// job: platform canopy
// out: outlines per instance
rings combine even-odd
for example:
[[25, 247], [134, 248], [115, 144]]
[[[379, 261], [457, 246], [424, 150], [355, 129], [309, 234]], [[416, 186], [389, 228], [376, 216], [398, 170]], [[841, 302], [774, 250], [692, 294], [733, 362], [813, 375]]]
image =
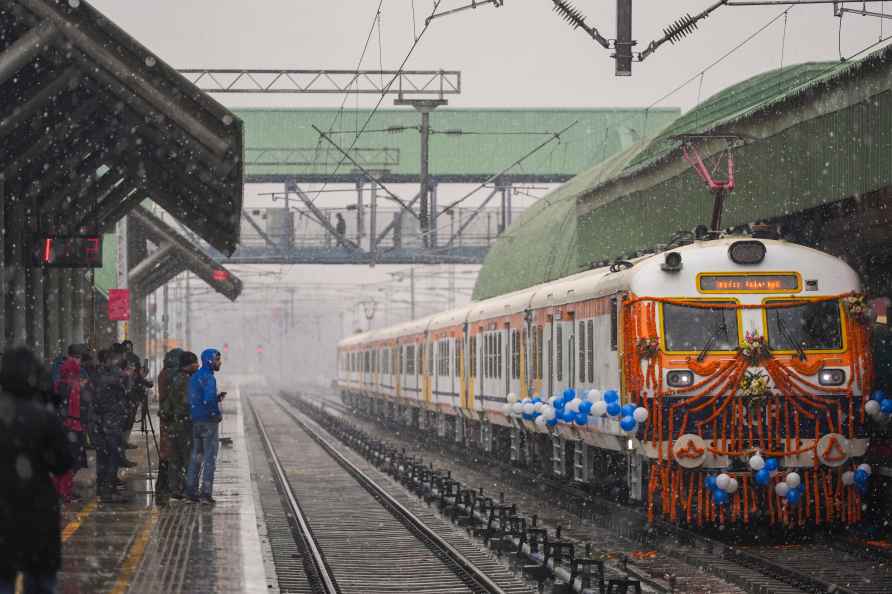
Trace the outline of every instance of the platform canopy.
[[[679, 109], [601, 108], [557, 109], [535, 108], [507, 109], [503, 108], [481, 109], [441, 107], [430, 113], [430, 175], [433, 183], [480, 183], [503, 170], [558, 132], [573, 124], [559, 139], [533, 154], [500, 178], [505, 183], [551, 183], [565, 181], [580, 171], [661, 129], [680, 114]], [[369, 110], [301, 109], [235, 109], [236, 114], [245, 121], [247, 182], [350, 183], [367, 181], [366, 176], [314, 130], [313, 125], [324, 131], [343, 149], [349, 149], [352, 157], [365, 168], [375, 171], [382, 181], [394, 183], [417, 183], [420, 173], [421, 151], [419, 114], [415, 110], [387, 108], [371, 114]], [[364, 129], [357, 141], [357, 132]]]
[[206, 95], [83, 0], [1, 0], [0, 5], [0, 111], [0, 160], [7, 223], [21, 220], [23, 233], [62, 235], [102, 232], [143, 200], [150, 198], [220, 251], [231, 254], [238, 242], [243, 189], [242, 122], [232, 113]]

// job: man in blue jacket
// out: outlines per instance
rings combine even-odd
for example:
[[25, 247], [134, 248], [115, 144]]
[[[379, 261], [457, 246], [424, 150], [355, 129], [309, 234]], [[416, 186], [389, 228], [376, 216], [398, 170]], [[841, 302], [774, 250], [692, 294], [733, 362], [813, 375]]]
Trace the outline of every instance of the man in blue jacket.
[[[193, 443], [186, 484], [186, 496], [191, 501], [211, 505], [216, 503], [212, 496], [216, 459], [218, 448], [218, 428], [222, 418], [219, 404], [225, 396], [225, 392], [218, 393], [214, 373], [220, 370], [222, 361], [220, 352], [214, 349], [207, 349], [201, 353], [201, 368], [190, 378], [189, 389], [190, 409], [193, 428]], [[201, 487], [199, 491], [199, 474], [203, 467], [201, 478]]]

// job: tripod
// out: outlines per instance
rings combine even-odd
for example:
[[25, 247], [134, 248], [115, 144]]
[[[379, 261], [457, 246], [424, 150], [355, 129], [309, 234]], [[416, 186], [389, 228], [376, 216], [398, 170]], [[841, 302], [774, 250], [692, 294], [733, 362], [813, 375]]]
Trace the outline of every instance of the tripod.
[[[140, 404], [140, 430], [143, 434], [146, 450], [147, 472], [147, 480], [153, 481], [153, 471], [149, 438], [150, 433], [155, 448], [156, 456], [159, 460], [160, 467], [160, 458], [158, 441], [149, 407], [148, 391], [144, 389], [142, 400]], [[152, 492], [154, 492], [154, 481], [152, 483]]]

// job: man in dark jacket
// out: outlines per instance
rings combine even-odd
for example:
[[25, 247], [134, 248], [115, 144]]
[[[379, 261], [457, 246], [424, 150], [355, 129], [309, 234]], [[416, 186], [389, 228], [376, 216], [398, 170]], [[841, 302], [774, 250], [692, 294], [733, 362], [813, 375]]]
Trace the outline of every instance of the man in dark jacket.
[[125, 502], [126, 498], [114, 492], [118, 481], [117, 474], [122, 456], [121, 449], [121, 436], [126, 417], [124, 381], [120, 367], [121, 355], [112, 351], [101, 351], [99, 355], [100, 367], [98, 371], [89, 428], [91, 441], [96, 450], [97, 495], [105, 503]]
[[49, 383], [49, 374], [34, 355], [27, 349], [17, 348], [5, 352], [0, 370], [0, 482], [0, 592], [15, 592], [16, 573], [23, 573], [26, 593], [54, 593], [57, 573], [61, 564], [60, 502], [51, 481], [51, 475], [59, 476], [72, 468], [73, 463], [62, 423], [55, 414], [39, 403], [42, 381]]
[[168, 462], [168, 480], [171, 496], [175, 499], [183, 499], [186, 491], [185, 484], [192, 446], [192, 427], [189, 396], [189, 386], [191, 377], [198, 369], [198, 358], [193, 352], [182, 352], [179, 361], [179, 368], [171, 380], [168, 396], [163, 405], [170, 420], [169, 427], [170, 448]]
[[[190, 408], [193, 431], [193, 444], [186, 484], [187, 496], [191, 501], [213, 505], [215, 501], [212, 496], [216, 459], [218, 448], [218, 436], [219, 424], [223, 418], [218, 404], [225, 397], [225, 393], [218, 393], [214, 373], [220, 369], [222, 361], [220, 352], [214, 349], [207, 349], [201, 353], [202, 368], [191, 377], [189, 386]], [[199, 496], [199, 474], [203, 469]]]
[[170, 432], [172, 420], [169, 409], [170, 387], [173, 377], [179, 369], [181, 349], [177, 348], [168, 351], [165, 355], [162, 369], [157, 378], [157, 388], [159, 407], [159, 453], [158, 478], [155, 484], [155, 502], [160, 506], [166, 505], [170, 494], [169, 471], [169, 462], [171, 455], [171, 437]]

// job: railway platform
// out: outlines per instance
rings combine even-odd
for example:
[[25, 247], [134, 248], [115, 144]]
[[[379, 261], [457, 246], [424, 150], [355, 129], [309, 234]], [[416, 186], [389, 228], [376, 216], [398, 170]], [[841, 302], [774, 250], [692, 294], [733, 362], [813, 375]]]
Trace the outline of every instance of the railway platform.
[[[83, 497], [81, 503], [66, 507], [63, 518], [63, 566], [59, 576], [59, 591], [68, 594], [91, 593], [166, 593], [239, 592], [254, 593], [279, 591], [274, 572], [266, 570], [271, 558], [265, 538], [263, 516], [257, 508], [244, 427], [244, 402], [239, 389], [228, 386], [229, 396], [225, 404], [215, 482], [215, 507], [173, 500], [167, 507], [157, 507], [153, 499], [151, 477], [157, 473], [157, 458], [151, 436], [134, 430], [130, 441], [140, 447], [127, 453], [139, 465], [126, 471], [123, 477], [132, 500], [123, 504], [103, 504], [96, 500], [92, 479], [95, 467], [91, 456], [91, 468], [79, 472], [77, 490]], [[145, 456], [148, 437], [150, 457]]]

